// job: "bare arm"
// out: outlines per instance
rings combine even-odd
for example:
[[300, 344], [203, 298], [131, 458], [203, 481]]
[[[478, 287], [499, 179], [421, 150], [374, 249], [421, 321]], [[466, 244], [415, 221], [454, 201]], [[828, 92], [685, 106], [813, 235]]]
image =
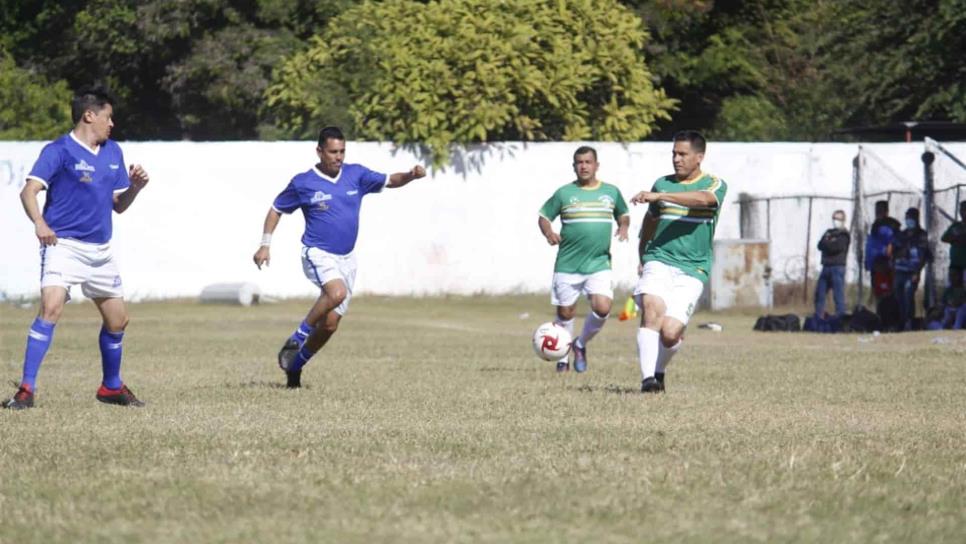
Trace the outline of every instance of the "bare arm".
[[643, 219], [639, 237], [639, 256], [642, 260], [647, 243], [653, 238], [656, 231], [659, 220], [648, 212]]
[[619, 241], [628, 241], [628, 234], [630, 223], [630, 214], [623, 214], [618, 220], [618, 230], [616, 236]]
[[139, 165], [135, 164], [130, 166], [129, 173], [129, 177], [131, 184], [128, 189], [120, 193], [114, 195], [113, 204], [114, 211], [120, 214], [127, 210], [133, 202], [138, 194], [146, 185], [149, 181], [149, 177], [145, 170]]
[[265, 219], [263, 229], [263, 235], [260, 247], [254, 255], [253, 259], [259, 270], [263, 264], [270, 265], [270, 245], [272, 236], [281, 218], [281, 213], [270, 207]]
[[687, 207], [699, 207], [716, 208], [719, 204], [714, 194], [709, 191], [693, 191], [674, 193], [655, 192], [647, 191], [641, 191], [631, 199], [631, 203], [638, 204], [662, 201]]
[[26, 214], [30, 220], [35, 226], [35, 234], [43, 246], [56, 245], [57, 241], [57, 237], [53, 230], [49, 228], [44, 219], [37, 202], [37, 196], [41, 190], [45, 190], [44, 185], [33, 179], [28, 179], [20, 195], [22, 204]]
[[560, 243], [562, 239], [559, 234], [553, 231], [551, 222], [546, 218], [542, 216], [539, 216], [538, 221], [538, 226], [541, 232], [547, 240], [549, 245], [556, 245]]
[[407, 172], [402, 172], [391, 174], [388, 182], [386, 185], [387, 188], [398, 188], [403, 186], [416, 179], [423, 178], [426, 174], [424, 167], [417, 165]]

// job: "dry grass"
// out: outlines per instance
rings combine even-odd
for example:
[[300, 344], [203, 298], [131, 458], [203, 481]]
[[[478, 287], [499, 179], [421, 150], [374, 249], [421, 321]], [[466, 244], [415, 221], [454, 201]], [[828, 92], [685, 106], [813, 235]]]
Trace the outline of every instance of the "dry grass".
[[[125, 341], [125, 379], [149, 405], [141, 411], [100, 405], [92, 398], [99, 379], [96, 311], [89, 305], [70, 305], [40, 375], [38, 408], [22, 413], [0, 412], [4, 438], [0, 450], [0, 542], [211, 542], [426, 541], [961, 542], [966, 528], [966, 337], [961, 333], [866, 336], [751, 333], [753, 315], [696, 315], [695, 322], [714, 319], [726, 325], [723, 334], [693, 329], [668, 375], [668, 394], [641, 397], [632, 324], [613, 320], [590, 347], [591, 369], [587, 374], [559, 376], [529, 351], [529, 331], [551, 316], [545, 297], [399, 299], [357, 298], [338, 336], [305, 371], [303, 391], [284, 391], [273, 357], [306, 308], [306, 301], [247, 308], [156, 302], [132, 306], [132, 324]], [[2, 375], [18, 379], [24, 336], [34, 310], [2, 306]]]

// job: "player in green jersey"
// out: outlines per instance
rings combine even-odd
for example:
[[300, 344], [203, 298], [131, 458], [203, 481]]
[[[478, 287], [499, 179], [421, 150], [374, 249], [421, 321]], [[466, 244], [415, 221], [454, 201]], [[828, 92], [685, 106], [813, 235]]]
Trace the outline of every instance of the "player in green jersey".
[[664, 379], [666, 367], [681, 345], [683, 333], [711, 271], [713, 239], [719, 213], [728, 185], [722, 180], [700, 170], [706, 146], [705, 138], [697, 131], [681, 131], [673, 137], [673, 160], [674, 174], [659, 178], [650, 191], [642, 191], [631, 199], [632, 204], [648, 203], [649, 207], [642, 224], [639, 252], [641, 257], [640, 276], [634, 294], [643, 310], [637, 336], [638, 352], [642, 378], [642, 393], [664, 391]]
[[[626, 202], [616, 186], [599, 181], [596, 176], [599, 166], [596, 149], [582, 145], [573, 156], [573, 167], [578, 179], [559, 188], [544, 204], [539, 212], [538, 226], [550, 245], [559, 245], [553, 278], [551, 302], [557, 309], [557, 322], [573, 335], [577, 301], [582, 293], [590, 299], [591, 311], [585, 320], [582, 332], [573, 342], [574, 368], [579, 373], [587, 370], [586, 345], [602, 328], [611, 310], [613, 295], [610, 247], [613, 221], [618, 223], [617, 237], [621, 241], [627, 241], [630, 218]], [[557, 372], [569, 371], [569, 362], [566, 357], [557, 362]], [[559, 234], [553, 230], [551, 223], [558, 215], [561, 219], [561, 230]]]

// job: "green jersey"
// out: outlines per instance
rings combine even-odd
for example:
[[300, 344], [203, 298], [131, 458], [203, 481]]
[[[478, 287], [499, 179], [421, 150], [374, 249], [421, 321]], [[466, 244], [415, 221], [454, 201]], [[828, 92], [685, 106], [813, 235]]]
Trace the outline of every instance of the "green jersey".
[[560, 187], [544, 204], [538, 213], [551, 222], [559, 215], [562, 223], [561, 238], [554, 271], [564, 273], [590, 274], [611, 268], [610, 248], [613, 222], [629, 212], [627, 205], [617, 186], [601, 182], [594, 188], [581, 187], [576, 181]]
[[659, 178], [654, 184], [651, 192], [672, 193], [699, 191], [707, 191], [714, 195], [718, 203], [716, 207], [687, 207], [663, 201], [651, 203], [648, 212], [651, 217], [658, 218], [658, 225], [654, 234], [645, 247], [642, 261], [655, 260], [677, 268], [689, 275], [706, 282], [711, 269], [714, 233], [721, 205], [724, 200], [728, 185], [722, 180], [710, 174], [702, 174], [696, 180], [680, 182], [672, 175]]
[[[953, 267], [966, 268], [966, 246], [961, 244], [951, 243], [949, 253], [949, 265]], [[955, 236], [962, 236], [966, 231], [966, 222], [955, 222], [949, 227], [943, 235], [943, 237], [948, 235]]]

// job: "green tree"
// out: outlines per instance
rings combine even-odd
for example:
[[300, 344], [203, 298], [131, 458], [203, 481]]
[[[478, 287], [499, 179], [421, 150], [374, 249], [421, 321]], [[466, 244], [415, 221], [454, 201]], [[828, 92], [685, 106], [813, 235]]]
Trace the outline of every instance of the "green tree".
[[0, 140], [44, 140], [51, 139], [68, 131], [71, 127], [70, 108], [71, 93], [65, 81], [61, 80], [50, 82], [44, 77], [30, 70], [18, 67], [13, 58], [4, 48], [0, 46]]
[[269, 104], [292, 134], [303, 135], [324, 125], [349, 118], [348, 131], [355, 137], [392, 140], [398, 143], [424, 145], [440, 161], [451, 144], [499, 140], [639, 140], [649, 135], [658, 120], [668, 118], [674, 103], [655, 87], [641, 52], [648, 38], [639, 18], [615, 1], [571, 0], [559, 1], [442, 0], [425, 4], [407, 0], [391, 0], [378, 3], [368, 2], [345, 12], [312, 41], [312, 45], [285, 63], [267, 94]]

